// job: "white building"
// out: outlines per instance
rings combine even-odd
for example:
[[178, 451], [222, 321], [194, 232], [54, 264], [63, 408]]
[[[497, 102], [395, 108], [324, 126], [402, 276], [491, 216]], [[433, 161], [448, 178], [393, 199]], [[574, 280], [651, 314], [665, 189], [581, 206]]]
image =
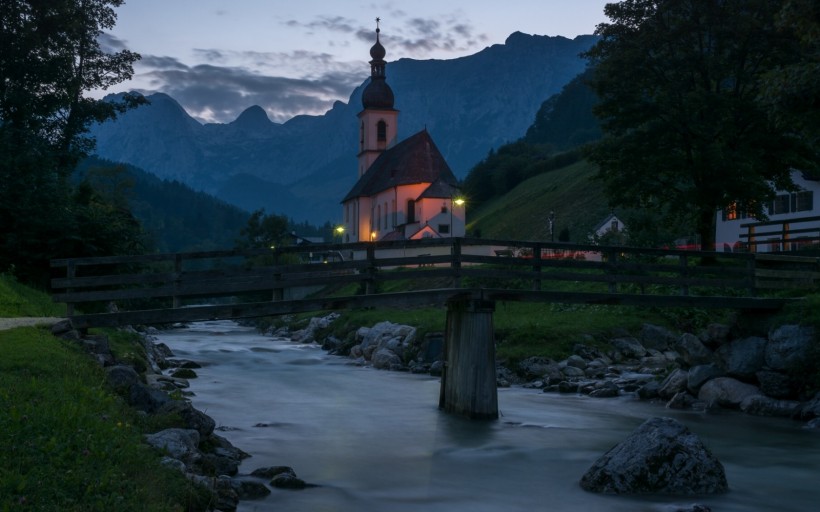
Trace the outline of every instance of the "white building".
[[728, 208], [718, 212], [716, 222], [716, 251], [738, 251], [767, 252], [796, 250], [808, 244], [817, 244], [820, 237], [820, 205], [814, 198], [820, 191], [820, 181], [811, 178], [799, 171], [792, 171], [792, 180], [799, 189], [794, 192], [778, 191], [776, 198], [764, 206], [768, 216], [768, 221], [760, 221], [737, 208]]

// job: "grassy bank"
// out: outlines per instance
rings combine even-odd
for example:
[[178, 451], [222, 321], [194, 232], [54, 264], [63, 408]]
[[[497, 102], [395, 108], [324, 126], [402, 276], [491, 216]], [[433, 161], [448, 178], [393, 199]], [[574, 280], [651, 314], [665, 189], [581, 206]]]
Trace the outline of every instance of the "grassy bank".
[[[0, 447], [0, 510], [75, 511], [171, 511], [206, 510], [209, 496], [184, 478], [180, 472], [160, 465], [160, 455], [142, 442], [142, 435], [155, 430], [145, 417], [138, 415], [106, 387], [104, 371], [74, 344], [54, 337], [48, 331], [31, 327], [0, 331]], [[0, 279], [0, 316], [59, 316], [65, 313], [53, 308], [47, 295], [25, 288], [5, 276]]]

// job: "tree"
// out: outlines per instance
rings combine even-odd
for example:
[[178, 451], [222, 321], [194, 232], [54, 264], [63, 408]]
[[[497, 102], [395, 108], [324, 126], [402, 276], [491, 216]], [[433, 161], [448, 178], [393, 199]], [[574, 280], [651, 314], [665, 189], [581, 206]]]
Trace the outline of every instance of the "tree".
[[48, 276], [48, 258], [70, 255], [66, 252], [73, 244], [65, 242], [79, 235], [70, 231], [75, 225], [75, 198], [69, 178], [79, 159], [93, 149], [93, 140], [86, 135], [90, 124], [111, 119], [119, 113], [144, 101], [138, 96], [125, 94], [119, 102], [96, 100], [83, 96], [90, 90], [107, 88], [130, 78], [139, 55], [127, 50], [109, 54], [102, 50], [97, 39], [102, 31], [113, 27], [116, 20], [114, 8], [122, 5], [123, 0], [3, 0], [0, 16], [0, 166], [0, 272], [14, 267], [24, 280], [43, 282]]
[[587, 54], [595, 68], [590, 82], [601, 101], [594, 110], [601, 120], [605, 137], [592, 151], [590, 159], [599, 165], [598, 178], [603, 181], [612, 206], [644, 208], [670, 218], [687, 220], [699, 235], [703, 249], [714, 249], [716, 211], [734, 203], [761, 218], [765, 216], [761, 205], [779, 189], [793, 188], [789, 170], [801, 162], [801, 140], [773, 121], [760, 101], [763, 76], [772, 67], [796, 61], [799, 55], [793, 37], [776, 29], [775, 18], [784, 0], [627, 0], [604, 7], [611, 22], [599, 25], [596, 32], [601, 38]]
[[792, 33], [797, 40], [800, 56], [799, 60], [776, 66], [766, 73], [763, 85], [763, 101], [768, 106], [780, 125], [793, 129], [801, 136], [808, 147], [815, 150], [808, 163], [814, 165], [815, 172], [820, 161], [818, 153], [820, 146], [820, 78], [820, 4], [815, 0], [787, 0], [776, 17], [776, 27], [782, 33]]
[[289, 222], [287, 217], [283, 215], [265, 215], [264, 210], [260, 209], [252, 213], [245, 227], [240, 230], [241, 239], [237, 241], [237, 246], [242, 249], [268, 249], [287, 244], [289, 240], [288, 230]]

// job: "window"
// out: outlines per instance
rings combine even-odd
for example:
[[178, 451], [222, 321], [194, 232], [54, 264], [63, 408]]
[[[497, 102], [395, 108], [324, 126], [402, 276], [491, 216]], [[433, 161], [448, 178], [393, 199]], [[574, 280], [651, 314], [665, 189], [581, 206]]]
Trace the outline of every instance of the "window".
[[446, 205], [442, 205], [441, 209], [441, 213], [444, 214], [448, 213], [448, 209]]
[[385, 121], [381, 120], [377, 124], [377, 140], [380, 142], [385, 142], [387, 137], [386, 130], [387, 132], [387, 126]]
[[610, 230], [611, 232], [616, 233], [619, 231], [619, 224], [617, 220], [613, 220], [611, 221]]
[[389, 226], [388, 219], [389, 212], [388, 208], [388, 204], [386, 201], [384, 204], [384, 226], [386, 230]]
[[381, 230], [381, 206], [379, 205], [377, 206], [376, 217], [376, 228], [377, 230]]
[[768, 204], [768, 211], [770, 215], [779, 214], [786, 214], [794, 212], [807, 211], [813, 210], [813, 191], [801, 191], [796, 193], [778, 195], [775, 199]]
[[450, 225], [448, 224], [439, 224], [438, 227], [438, 232], [441, 234], [449, 234], [450, 232]]
[[415, 213], [415, 201], [411, 199], [407, 201], [407, 224], [411, 224], [416, 222]]
[[793, 202], [793, 211], [808, 211], [813, 210], [813, 191], [800, 191], [792, 194]]

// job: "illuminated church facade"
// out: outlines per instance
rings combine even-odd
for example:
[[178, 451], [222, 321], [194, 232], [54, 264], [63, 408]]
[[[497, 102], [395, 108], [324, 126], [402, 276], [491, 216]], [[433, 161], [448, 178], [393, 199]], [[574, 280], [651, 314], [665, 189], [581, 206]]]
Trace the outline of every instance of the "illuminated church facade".
[[371, 78], [362, 95], [363, 110], [359, 113], [358, 179], [342, 201], [344, 238], [345, 242], [453, 237], [463, 237], [465, 233], [465, 210], [458, 186], [458, 182], [426, 128], [397, 143], [398, 111], [394, 107], [394, 93], [386, 81], [386, 52], [379, 40], [380, 28], [376, 28], [376, 42], [370, 50]]

